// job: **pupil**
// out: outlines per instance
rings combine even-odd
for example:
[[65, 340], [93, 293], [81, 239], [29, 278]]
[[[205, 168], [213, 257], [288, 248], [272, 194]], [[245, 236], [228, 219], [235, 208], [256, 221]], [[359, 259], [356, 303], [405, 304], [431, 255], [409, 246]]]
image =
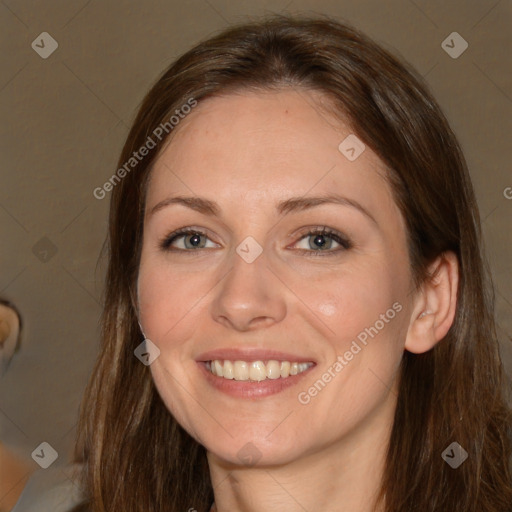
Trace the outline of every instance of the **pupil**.
[[194, 234], [191, 239], [191, 241], [192, 245], [196, 246], [199, 245], [200, 241], [200, 235], [196, 234]]
[[326, 242], [324, 236], [322, 235], [317, 235], [314, 240], [314, 243], [321, 247], [323, 247], [324, 246]]

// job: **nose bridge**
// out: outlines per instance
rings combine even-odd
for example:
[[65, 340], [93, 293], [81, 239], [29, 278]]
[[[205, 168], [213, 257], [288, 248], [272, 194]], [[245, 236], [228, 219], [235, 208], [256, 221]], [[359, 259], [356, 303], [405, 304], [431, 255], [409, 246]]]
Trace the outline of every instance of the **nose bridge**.
[[285, 298], [278, 280], [273, 277], [272, 272], [267, 268], [270, 254], [253, 237], [246, 237], [235, 249], [229, 258], [231, 267], [218, 287], [212, 307], [212, 313], [215, 320], [225, 324], [227, 323], [239, 330], [249, 330], [254, 324], [263, 322], [269, 324], [282, 319], [285, 314]]

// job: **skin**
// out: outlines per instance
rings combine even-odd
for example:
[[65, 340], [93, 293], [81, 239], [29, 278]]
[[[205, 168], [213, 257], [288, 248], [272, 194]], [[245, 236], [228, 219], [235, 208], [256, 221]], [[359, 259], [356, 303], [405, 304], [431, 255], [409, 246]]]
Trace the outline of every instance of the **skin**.
[[8, 512], [13, 509], [31, 475], [35, 470], [35, 464], [31, 461], [23, 460], [18, 456], [13, 453], [0, 441], [0, 512]]
[[[288, 89], [277, 92], [246, 92], [203, 100], [180, 124], [153, 169], [147, 193], [143, 245], [138, 280], [139, 320], [145, 334], [162, 352], [150, 367], [157, 390], [176, 419], [207, 451], [217, 511], [259, 511], [275, 509], [369, 512], [379, 484], [396, 405], [398, 369], [404, 349], [419, 353], [429, 350], [445, 335], [454, 318], [458, 275], [455, 255], [448, 253], [431, 264], [436, 278], [414, 291], [406, 246], [405, 223], [388, 186], [382, 161], [367, 147], [355, 161], [349, 161], [337, 147], [352, 132], [349, 125], [328, 116], [327, 101], [320, 93]], [[195, 360], [205, 350], [249, 346], [290, 352], [318, 362], [314, 369], [297, 385], [265, 398], [235, 398], [219, 392], [204, 379]], [[299, 402], [298, 393], [308, 390], [349, 347], [358, 334], [373, 325], [396, 301], [403, 307], [331, 381], [305, 405]], [[353, 207], [328, 204], [279, 216], [274, 204], [294, 196], [316, 196], [335, 192], [359, 203], [374, 217], [374, 221]], [[214, 218], [180, 205], [168, 205], [151, 214], [154, 205], [176, 195], [201, 196], [217, 202], [222, 214]], [[174, 252], [160, 249], [158, 243], [176, 229], [190, 226], [207, 230], [206, 249], [184, 249], [188, 235], [173, 241]], [[329, 238], [321, 256], [310, 256], [299, 249], [315, 252], [315, 235], [307, 236], [308, 229], [324, 225], [350, 238], [354, 247], [334, 253], [341, 246]], [[260, 256], [250, 264], [240, 257], [235, 248], [249, 235], [264, 249]], [[249, 442], [256, 464], [243, 464], [238, 453]]]

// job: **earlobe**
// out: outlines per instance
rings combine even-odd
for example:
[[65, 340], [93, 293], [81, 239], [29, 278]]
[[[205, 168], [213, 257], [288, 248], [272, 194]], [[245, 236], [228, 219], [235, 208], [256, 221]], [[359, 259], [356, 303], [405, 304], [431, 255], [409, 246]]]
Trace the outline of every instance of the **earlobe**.
[[413, 310], [404, 348], [410, 352], [419, 354], [429, 351], [441, 340], [445, 337], [453, 322], [456, 310], [459, 275], [459, 269], [457, 257], [453, 252], [446, 252], [437, 258], [430, 268], [430, 276], [424, 282], [416, 300], [415, 306]]

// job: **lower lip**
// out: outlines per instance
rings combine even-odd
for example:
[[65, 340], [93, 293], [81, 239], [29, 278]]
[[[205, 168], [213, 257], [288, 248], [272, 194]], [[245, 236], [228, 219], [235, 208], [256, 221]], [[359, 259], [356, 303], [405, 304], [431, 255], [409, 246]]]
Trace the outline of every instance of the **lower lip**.
[[241, 398], [261, 398], [276, 394], [289, 388], [297, 384], [316, 366], [315, 364], [299, 374], [284, 378], [272, 379], [266, 379], [262, 381], [239, 381], [232, 379], [227, 379], [213, 375], [206, 367], [205, 362], [198, 362], [199, 367], [209, 384], [218, 390], [223, 392], [231, 396]]

